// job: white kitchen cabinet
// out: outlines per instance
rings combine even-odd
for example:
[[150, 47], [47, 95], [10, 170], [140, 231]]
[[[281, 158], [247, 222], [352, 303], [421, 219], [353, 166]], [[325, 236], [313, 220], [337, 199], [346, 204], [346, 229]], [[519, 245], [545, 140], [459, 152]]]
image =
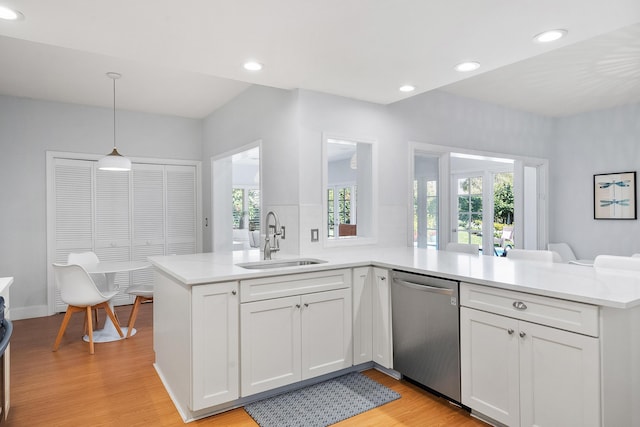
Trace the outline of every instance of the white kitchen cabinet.
[[155, 269], [155, 282], [153, 315], [154, 329], [154, 347], [156, 354], [155, 367], [181, 414], [186, 414], [232, 401], [239, 397], [239, 306], [238, 281], [189, 286]]
[[301, 359], [302, 379], [308, 379], [352, 366], [352, 348], [351, 289], [341, 289], [332, 291], [310, 294], [301, 296]]
[[353, 269], [353, 363], [358, 364], [373, 361], [386, 368], [392, 368], [392, 351], [391, 308], [389, 274], [388, 270], [375, 267], [361, 267]]
[[373, 305], [372, 269], [371, 267], [360, 267], [353, 269], [353, 353], [353, 361], [354, 365], [373, 361]]
[[350, 288], [253, 302], [241, 304], [241, 370], [242, 396], [247, 396], [352, 366], [351, 341], [351, 303]]
[[388, 270], [376, 267], [372, 267], [372, 279], [373, 293], [372, 298], [373, 334], [372, 338], [373, 352], [373, 361], [382, 366], [389, 369], [393, 368], [393, 348], [391, 310], [391, 294], [389, 274]]
[[241, 304], [241, 385], [242, 395], [245, 396], [296, 382], [301, 379], [301, 373], [300, 296], [292, 296]]
[[238, 312], [239, 308], [238, 285], [236, 281], [223, 283], [196, 286], [192, 287], [192, 314], [191, 319], [193, 340], [192, 345], [192, 390], [191, 409], [198, 410], [239, 398], [239, 351], [238, 347], [239, 327]]
[[[317, 273], [307, 273], [248, 280], [241, 283], [244, 302], [240, 306], [241, 332], [241, 393], [243, 397], [353, 366], [352, 343], [351, 270], [337, 270]], [[319, 292], [312, 292], [319, 289], [332, 289]], [[266, 298], [274, 295], [278, 298]]]
[[[510, 426], [600, 426], [600, 372], [599, 339], [595, 337], [521, 320], [517, 317], [544, 319], [542, 312], [555, 314], [547, 317], [550, 323], [562, 322], [568, 315], [573, 319], [588, 319], [584, 324], [591, 324], [591, 317], [597, 319], [597, 312], [587, 305], [482, 287], [479, 295], [473, 285], [461, 284], [461, 301], [463, 305], [485, 307], [497, 303], [496, 314], [465, 306], [461, 308], [461, 347], [462, 403], [483, 415]], [[573, 322], [575, 328], [584, 328], [577, 322]], [[502, 315], [511, 310], [510, 316]]]

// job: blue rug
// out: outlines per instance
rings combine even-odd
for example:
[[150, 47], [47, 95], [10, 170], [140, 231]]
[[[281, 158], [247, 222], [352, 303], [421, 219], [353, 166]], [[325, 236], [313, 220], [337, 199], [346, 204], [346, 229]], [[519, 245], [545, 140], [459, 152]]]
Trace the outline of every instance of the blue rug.
[[331, 425], [389, 402], [400, 398], [400, 394], [382, 385], [360, 373], [351, 373], [340, 377], [250, 404], [245, 406], [245, 411], [262, 427], [323, 427]]

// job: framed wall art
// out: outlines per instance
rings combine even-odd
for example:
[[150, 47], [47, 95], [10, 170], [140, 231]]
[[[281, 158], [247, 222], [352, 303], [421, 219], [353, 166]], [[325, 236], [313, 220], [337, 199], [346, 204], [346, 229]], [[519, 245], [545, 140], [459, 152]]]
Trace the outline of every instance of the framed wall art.
[[598, 174], [594, 175], [594, 219], [637, 219], [636, 202], [636, 172], [619, 172], [621, 173]]

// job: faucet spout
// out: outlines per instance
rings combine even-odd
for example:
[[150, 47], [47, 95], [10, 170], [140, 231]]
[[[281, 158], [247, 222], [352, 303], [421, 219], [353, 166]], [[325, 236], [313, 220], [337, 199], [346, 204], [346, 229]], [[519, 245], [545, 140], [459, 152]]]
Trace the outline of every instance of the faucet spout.
[[[269, 211], [266, 217], [265, 224], [266, 231], [265, 235], [264, 254], [264, 260], [271, 260], [271, 253], [279, 251], [279, 242], [278, 238], [281, 234], [281, 229], [279, 219], [276, 213], [272, 211]], [[270, 220], [273, 219], [273, 226], [270, 226]], [[273, 227], [273, 232], [271, 231]]]

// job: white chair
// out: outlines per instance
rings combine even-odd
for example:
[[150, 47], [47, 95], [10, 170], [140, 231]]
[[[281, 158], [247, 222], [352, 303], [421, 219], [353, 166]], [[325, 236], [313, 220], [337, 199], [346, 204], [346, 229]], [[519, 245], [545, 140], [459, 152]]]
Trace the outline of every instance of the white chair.
[[68, 305], [67, 309], [54, 344], [53, 351], [57, 351], [72, 314], [78, 312], [85, 311], [89, 342], [89, 350], [90, 354], [94, 354], [92, 309], [104, 308], [120, 335], [120, 337], [124, 337], [113, 311], [107, 302], [119, 292], [116, 290], [104, 293], [100, 291], [84, 268], [78, 265], [71, 265], [53, 264], [55, 281], [60, 293], [61, 300]]
[[[67, 264], [72, 264], [79, 265], [85, 268], [96, 265], [100, 262], [98, 257], [94, 252], [88, 251], [90, 252], [73, 253], [69, 253], [67, 260]], [[106, 275], [101, 273], [95, 273], [90, 275], [97, 287], [102, 290], [107, 290], [107, 282]]]
[[130, 337], [137, 317], [139, 308], [142, 303], [146, 301], [153, 301], [153, 295], [154, 289], [153, 285], [136, 285], [128, 288], [127, 293], [136, 297], [134, 303], [131, 314], [129, 318], [128, 327], [126, 338]]
[[547, 245], [549, 251], [553, 251], [559, 254], [562, 262], [576, 261], [577, 259], [573, 251], [570, 246], [566, 243], [550, 243]]
[[534, 250], [516, 249], [512, 249], [507, 252], [507, 258], [512, 259], [526, 260], [537, 261], [550, 262], [548, 263], [556, 262], [560, 262], [560, 256], [556, 253], [552, 251], [544, 250]]
[[479, 244], [468, 244], [452, 242], [448, 242], [446, 246], [445, 251], [454, 252], [466, 253], [478, 255], [479, 253]]
[[604, 269], [615, 270], [640, 271], [640, 257], [632, 256], [630, 257], [624, 256], [600, 255], [595, 258], [594, 263], [594, 268], [598, 270]]

